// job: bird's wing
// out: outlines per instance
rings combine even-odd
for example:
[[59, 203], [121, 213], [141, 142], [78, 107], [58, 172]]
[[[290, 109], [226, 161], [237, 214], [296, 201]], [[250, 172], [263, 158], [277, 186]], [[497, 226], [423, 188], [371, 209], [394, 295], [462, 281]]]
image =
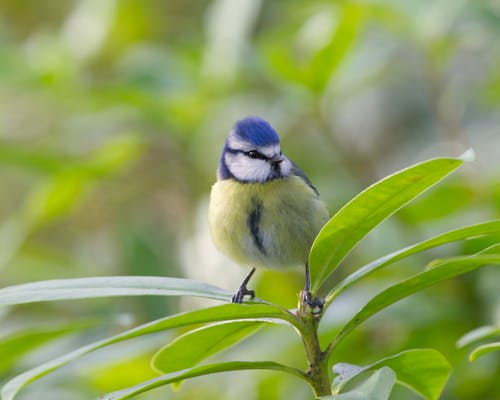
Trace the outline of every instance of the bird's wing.
[[291, 173], [299, 177], [315, 192], [318, 197], [319, 193], [312, 183], [303, 170], [298, 167], [292, 160], [292, 169]]

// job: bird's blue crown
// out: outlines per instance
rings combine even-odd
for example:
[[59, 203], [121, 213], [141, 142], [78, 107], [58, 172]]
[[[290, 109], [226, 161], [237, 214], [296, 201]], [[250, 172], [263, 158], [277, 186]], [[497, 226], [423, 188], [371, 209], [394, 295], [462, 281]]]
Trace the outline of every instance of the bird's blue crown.
[[277, 133], [274, 129], [268, 122], [261, 118], [256, 116], [250, 116], [236, 122], [230, 135], [235, 135], [238, 139], [249, 143], [257, 147], [262, 147], [280, 143], [279, 142], [279, 137]]

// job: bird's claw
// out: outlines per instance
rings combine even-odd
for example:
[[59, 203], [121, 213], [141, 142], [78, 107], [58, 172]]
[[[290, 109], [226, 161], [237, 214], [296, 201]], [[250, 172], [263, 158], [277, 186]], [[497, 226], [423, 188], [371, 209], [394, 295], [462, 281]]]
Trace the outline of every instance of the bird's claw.
[[255, 294], [254, 290], [249, 290], [246, 286], [255, 272], [255, 268], [252, 268], [241, 284], [237, 291], [236, 291], [232, 297], [232, 303], [240, 304], [243, 302], [244, 296], [249, 295], [252, 300], [255, 296]]
[[233, 294], [232, 299], [231, 298], [232, 303], [240, 304], [243, 302], [244, 296], [249, 296], [253, 299], [255, 296], [255, 292], [254, 290], [250, 290], [245, 286], [243, 285], [239, 287], [239, 289]]
[[315, 315], [319, 315], [323, 312], [324, 304], [324, 300], [316, 297], [317, 298], [312, 298], [312, 296], [310, 290], [304, 290], [302, 293], [302, 299], [305, 304], [307, 304], [310, 309], [312, 314]]

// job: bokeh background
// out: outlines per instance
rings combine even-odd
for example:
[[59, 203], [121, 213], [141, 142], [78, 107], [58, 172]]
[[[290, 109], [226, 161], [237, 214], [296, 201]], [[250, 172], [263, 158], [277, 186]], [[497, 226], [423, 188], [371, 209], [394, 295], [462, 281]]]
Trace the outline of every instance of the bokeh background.
[[[445, 230], [500, 217], [500, 1], [432, 0], [301, 1], [217, 0], [210, 1], [60, 0], [19, 1], [0, 0], [0, 280], [2, 286], [44, 279], [116, 275], [156, 275], [194, 278], [233, 290], [247, 271], [234, 265], [214, 250], [207, 233], [206, 206], [222, 143], [235, 120], [254, 113], [268, 119], [281, 135], [284, 151], [308, 173], [332, 213], [368, 185], [390, 173], [433, 156], [457, 155], [472, 147], [478, 158], [370, 234], [342, 266], [343, 275], [372, 259]], [[492, 266], [406, 299], [370, 320], [345, 342], [333, 360], [365, 364], [411, 347], [434, 347], [444, 354], [455, 368], [442, 399], [500, 399], [500, 360], [497, 352], [469, 364], [466, 350], [456, 350], [455, 341], [471, 328], [500, 322], [500, 273]], [[15, 358], [0, 350], [0, 377], [6, 378], [74, 348], [154, 318], [211, 304], [205, 301], [150, 297], [102, 299], [27, 305], [0, 310], [0, 344], [19, 347]], [[100, 351], [34, 384], [24, 392], [24, 399], [88, 399], [154, 376], [146, 358], [173, 335], [161, 334]], [[241, 372], [186, 381], [180, 388], [158, 389], [140, 399], [310, 399], [308, 387], [279, 373]], [[442, 248], [402, 262], [346, 292], [329, 311], [322, 331], [327, 337], [374, 293], [420, 269], [433, 257], [472, 253], [491, 244], [481, 239]], [[299, 340], [283, 326], [265, 328], [239, 346], [220, 355], [219, 359], [268, 359], [302, 366], [306, 365]], [[260, 297], [294, 308], [303, 280], [302, 271], [260, 272], [253, 283]], [[397, 389], [394, 399], [417, 399], [406, 389]]]

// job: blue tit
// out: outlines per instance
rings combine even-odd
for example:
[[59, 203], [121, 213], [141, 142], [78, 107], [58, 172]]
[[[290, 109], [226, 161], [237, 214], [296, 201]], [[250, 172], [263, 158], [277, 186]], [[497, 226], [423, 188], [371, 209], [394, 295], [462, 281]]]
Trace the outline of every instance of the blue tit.
[[254, 296], [254, 292], [246, 286], [256, 267], [281, 269], [287, 267], [306, 266], [306, 283], [302, 296], [308, 305], [321, 311], [322, 304], [320, 300], [311, 298], [308, 262], [308, 255], [314, 239], [329, 217], [325, 204], [319, 198], [318, 193], [304, 172], [282, 153], [278, 134], [269, 123], [260, 117], [252, 116], [237, 121], [225, 140], [217, 171], [217, 181], [213, 186], [211, 192], [208, 217], [211, 236], [217, 248], [236, 263], [253, 267], [231, 300], [236, 303], [241, 303], [245, 295]]

